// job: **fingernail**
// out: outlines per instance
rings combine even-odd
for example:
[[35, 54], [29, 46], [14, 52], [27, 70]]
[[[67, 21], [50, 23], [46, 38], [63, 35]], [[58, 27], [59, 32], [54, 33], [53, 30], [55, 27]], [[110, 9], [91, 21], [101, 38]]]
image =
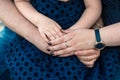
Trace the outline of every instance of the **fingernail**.
[[50, 55], [52, 55], [53, 57], [54, 54], [53, 50], [52, 52], [51, 50]]
[[48, 45], [52, 45], [52, 43], [50, 42], [48, 42]]
[[47, 51], [52, 51], [49, 49], [47, 49]]

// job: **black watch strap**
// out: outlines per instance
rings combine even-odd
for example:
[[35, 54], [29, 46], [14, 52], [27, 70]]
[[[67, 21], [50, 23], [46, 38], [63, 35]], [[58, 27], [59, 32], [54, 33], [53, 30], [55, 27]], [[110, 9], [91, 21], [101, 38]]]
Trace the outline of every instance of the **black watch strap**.
[[101, 40], [99, 29], [95, 29], [95, 34], [97, 43], [98, 42], [102, 41]]

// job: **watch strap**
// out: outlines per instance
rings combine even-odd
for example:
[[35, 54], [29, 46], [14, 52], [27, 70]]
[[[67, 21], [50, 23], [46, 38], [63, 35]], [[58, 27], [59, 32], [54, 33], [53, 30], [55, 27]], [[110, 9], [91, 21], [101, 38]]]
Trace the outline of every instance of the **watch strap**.
[[99, 42], [101, 41], [99, 29], [95, 29], [95, 31], [96, 41]]

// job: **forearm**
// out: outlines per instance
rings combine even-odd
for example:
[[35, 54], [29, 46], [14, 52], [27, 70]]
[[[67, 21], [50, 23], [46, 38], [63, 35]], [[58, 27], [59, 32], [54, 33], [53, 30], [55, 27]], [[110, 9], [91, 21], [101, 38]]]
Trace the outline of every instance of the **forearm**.
[[38, 23], [42, 20], [40, 19], [43, 19], [44, 15], [40, 13], [36, 10], [34, 9], [32, 5], [31, 5], [29, 1], [23, 0], [15, 0], [14, 2], [17, 8], [20, 12], [21, 13], [22, 13], [25, 18], [26, 18], [35, 25], [40, 24]]
[[[13, 3], [9, 0], [0, 0], [0, 18], [4, 23], [9, 28], [26, 39], [30, 42], [31, 42], [35, 45], [38, 44], [37, 47], [41, 45], [43, 42], [41, 37], [37, 29], [28, 21], [18, 12]], [[35, 36], [32, 36], [33, 35]]]
[[101, 14], [101, 6], [100, 2], [96, 2], [93, 4], [91, 4], [87, 5], [86, 3], [86, 9], [79, 20], [78, 21], [74, 26], [76, 28], [89, 28], [93, 26], [97, 21], [99, 18]]
[[120, 22], [112, 25], [110, 25], [108, 26], [100, 29], [100, 32], [102, 40], [104, 41], [106, 46], [116, 46], [120, 45], [120, 33], [119, 35], [120, 31]]
[[[23, 31], [28, 29], [24, 29], [28, 27], [26, 26], [30, 26], [29, 22], [22, 17], [22, 15], [20, 15], [20, 14], [16, 9], [13, 3], [9, 0], [3, 0], [5, 1], [1, 0], [0, 1], [1, 1], [0, 4], [0, 20], [1, 18], [2, 22], [4, 22], [4, 24], [10, 28], [12, 30], [16, 32], [20, 35], [23, 35], [27, 33], [23, 33], [27, 31]], [[22, 30], [22, 34], [21, 32]], [[24, 35], [23, 37], [25, 37]]]

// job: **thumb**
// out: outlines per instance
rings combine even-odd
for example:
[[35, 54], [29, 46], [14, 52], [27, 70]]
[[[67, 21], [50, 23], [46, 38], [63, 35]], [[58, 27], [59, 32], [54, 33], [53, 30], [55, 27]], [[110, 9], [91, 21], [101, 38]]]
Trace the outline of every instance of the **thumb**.
[[66, 34], [72, 32], [74, 30], [72, 29], [68, 29], [66, 30], [62, 30], [62, 32]]

